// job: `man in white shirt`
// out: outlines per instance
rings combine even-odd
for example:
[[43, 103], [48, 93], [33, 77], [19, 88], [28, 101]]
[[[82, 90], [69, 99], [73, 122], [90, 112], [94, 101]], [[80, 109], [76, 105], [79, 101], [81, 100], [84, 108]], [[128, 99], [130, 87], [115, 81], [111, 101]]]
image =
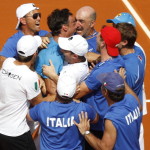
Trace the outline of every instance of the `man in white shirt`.
[[86, 59], [85, 56], [88, 51], [88, 44], [86, 40], [82, 36], [78, 35], [74, 35], [69, 38], [59, 37], [58, 42], [59, 45], [64, 56], [66, 63], [66, 65], [64, 65], [62, 71], [60, 72], [60, 76], [57, 75], [55, 71], [54, 67], [51, 61], [50, 62], [51, 66], [43, 65], [43, 72], [46, 76], [50, 77], [57, 85], [58, 77], [63, 79], [63, 76], [67, 74], [69, 76], [76, 79], [76, 83], [78, 84], [81, 82], [88, 76], [89, 72], [88, 64]]
[[29, 130], [30, 130], [28, 125], [27, 124], [26, 119], [26, 115], [28, 110], [29, 104], [33, 106], [39, 103], [43, 100], [39, 86], [39, 82], [38, 75], [30, 69], [30, 68], [34, 62], [36, 56], [36, 52], [38, 48], [41, 44], [41, 38], [38, 36], [25, 35], [18, 41], [17, 45], [18, 61], [14, 58], [7, 58], [4, 62], [0, 71], [0, 127], [0, 149], [3, 150], [34, 150], [36, 149]]

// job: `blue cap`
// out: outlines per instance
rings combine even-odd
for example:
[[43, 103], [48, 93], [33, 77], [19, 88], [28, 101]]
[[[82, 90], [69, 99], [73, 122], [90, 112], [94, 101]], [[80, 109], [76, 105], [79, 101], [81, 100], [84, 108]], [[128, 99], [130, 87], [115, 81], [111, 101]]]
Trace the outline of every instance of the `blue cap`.
[[119, 14], [113, 19], [107, 19], [106, 22], [109, 23], [115, 23], [113, 24], [122, 23], [128, 23], [134, 25], [132, 26], [136, 26], [135, 23], [135, 21], [132, 15], [128, 13], [123, 12]]
[[110, 91], [116, 93], [120, 93], [116, 90], [122, 89], [120, 88], [124, 89], [125, 87], [124, 83], [124, 79], [117, 73], [113, 72], [109, 72], [107, 73], [101, 74], [97, 76], [97, 79], [103, 84], [101, 85], [105, 85], [103, 86]]

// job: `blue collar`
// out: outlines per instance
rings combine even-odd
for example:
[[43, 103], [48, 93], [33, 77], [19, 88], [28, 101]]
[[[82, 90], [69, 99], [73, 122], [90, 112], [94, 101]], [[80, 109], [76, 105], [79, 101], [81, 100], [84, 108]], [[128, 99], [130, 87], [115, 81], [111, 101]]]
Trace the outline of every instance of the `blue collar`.
[[95, 29], [93, 34], [86, 37], [84, 38], [87, 39], [85, 40], [90, 39], [96, 36], [98, 33]]

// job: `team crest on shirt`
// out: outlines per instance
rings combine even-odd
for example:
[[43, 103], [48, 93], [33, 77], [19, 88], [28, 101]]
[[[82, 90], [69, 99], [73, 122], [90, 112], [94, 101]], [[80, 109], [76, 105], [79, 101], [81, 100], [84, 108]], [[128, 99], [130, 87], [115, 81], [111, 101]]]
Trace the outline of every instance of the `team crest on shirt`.
[[38, 82], [35, 82], [34, 85], [34, 89], [37, 93], [39, 91], [39, 87]]
[[138, 57], [138, 58], [142, 63], [142, 58], [139, 54]]

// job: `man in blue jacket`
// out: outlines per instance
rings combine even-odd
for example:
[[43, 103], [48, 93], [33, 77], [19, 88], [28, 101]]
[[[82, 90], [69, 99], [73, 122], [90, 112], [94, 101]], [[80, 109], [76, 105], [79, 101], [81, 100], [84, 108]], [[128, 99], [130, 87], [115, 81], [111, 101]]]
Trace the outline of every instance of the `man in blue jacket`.
[[86, 115], [82, 112], [83, 113], [79, 114], [80, 122], [79, 124], [75, 122], [75, 123], [78, 127], [80, 132], [91, 146], [95, 149], [120, 150], [140, 150], [139, 141], [138, 142], [140, 131], [140, 127], [142, 115], [140, 111], [142, 110], [141, 107], [140, 100], [136, 99], [138, 97], [134, 97], [131, 89], [129, 87], [124, 81], [122, 77], [117, 73], [112, 72], [108, 72], [108, 73], [98, 75], [97, 78], [102, 85], [101, 90], [104, 96], [107, 100], [109, 107], [104, 117], [104, 127], [105, 125], [104, 134], [102, 138], [103, 139], [99, 139], [92, 134], [89, 130], [90, 130], [89, 120], [87, 114]]
[[78, 114], [82, 112], [82, 111], [86, 111], [91, 121], [91, 123], [95, 123], [98, 119], [98, 116], [96, 112], [90, 105], [86, 104], [87, 103], [73, 101], [73, 98], [76, 91], [77, 84], [76, 79], [68, 75], [64, 75], [63, 77], [58, 79], [57, 88], [57, 97], [56, 101], [50, 102], [44, 102], [31, 109], [30, 110], [28, 114], [28, 119], [36, 121], [39, 121], [41, 125], [40, 142], [40, 149], [43, 150], [50, 150], [48, 149], [55, 150], [72, 150], [74, 149], [83, 150], [84, 145], [84, 139], [80, 133], [79, 133], [78, 129], [74, 124], [73, 120], [75, 120], [79, 123], [79, 119]]
[[[82, 97], [83, 101], [89, 104], [94, 107], [100, 116], [101, 116], [98, 123], [94, 125], [91, 126], [91, 132], [98, 136], [100, 138], [102, 137], [103, 133], [103, 118], [107, 111], [108, 107], [108, 105], [105, 98], [102, 94], [100, 90], [101, 84], [97, 79], [96, 77], [99, 73], [100, 74], [108, 72], [112, 72], [116, 69], [117, 71], [120, 67], [124, 67], [124, 61], [119, 54], [119, 51], [117, 47], [121, 40], [121, 35], [119, 31], [115, 28], [106, 26], [107, 27], [102, 28], [98, 37], [97, 41], [99, 46], [99, 50], [101, 54], [101, 62], [98, 63], [93, 69], [85, 81], [83, 81], [80, 85], [80, 90], [78, 94], [77, 93], [76, 98], [80, 98]], [[89, 146], [87, 146], [86, 149], [87, 150]], [[90, 148], [89, 148], [90, 150], [92, 149]]]
[[40, 26], [41, 14], [38, 7], [36, 7], [34, 3], [27, 3], [19, 6], [16, 10], [16, 14], [18, 21], [16, 26], [16, 30], [18, 30], [18, 32], [11, 36], [7, 41], [3, 47], [1, 52], [0, 53], [0, 67], [1, 67], [3, 62], [6, 58], [11, 57], [17, 58], [17, 50], [16, 48], [18, 40], [24, 35], [35, 35], [44, 36], [49, 33], [48, 32], [43, 30], [40, 30]]

